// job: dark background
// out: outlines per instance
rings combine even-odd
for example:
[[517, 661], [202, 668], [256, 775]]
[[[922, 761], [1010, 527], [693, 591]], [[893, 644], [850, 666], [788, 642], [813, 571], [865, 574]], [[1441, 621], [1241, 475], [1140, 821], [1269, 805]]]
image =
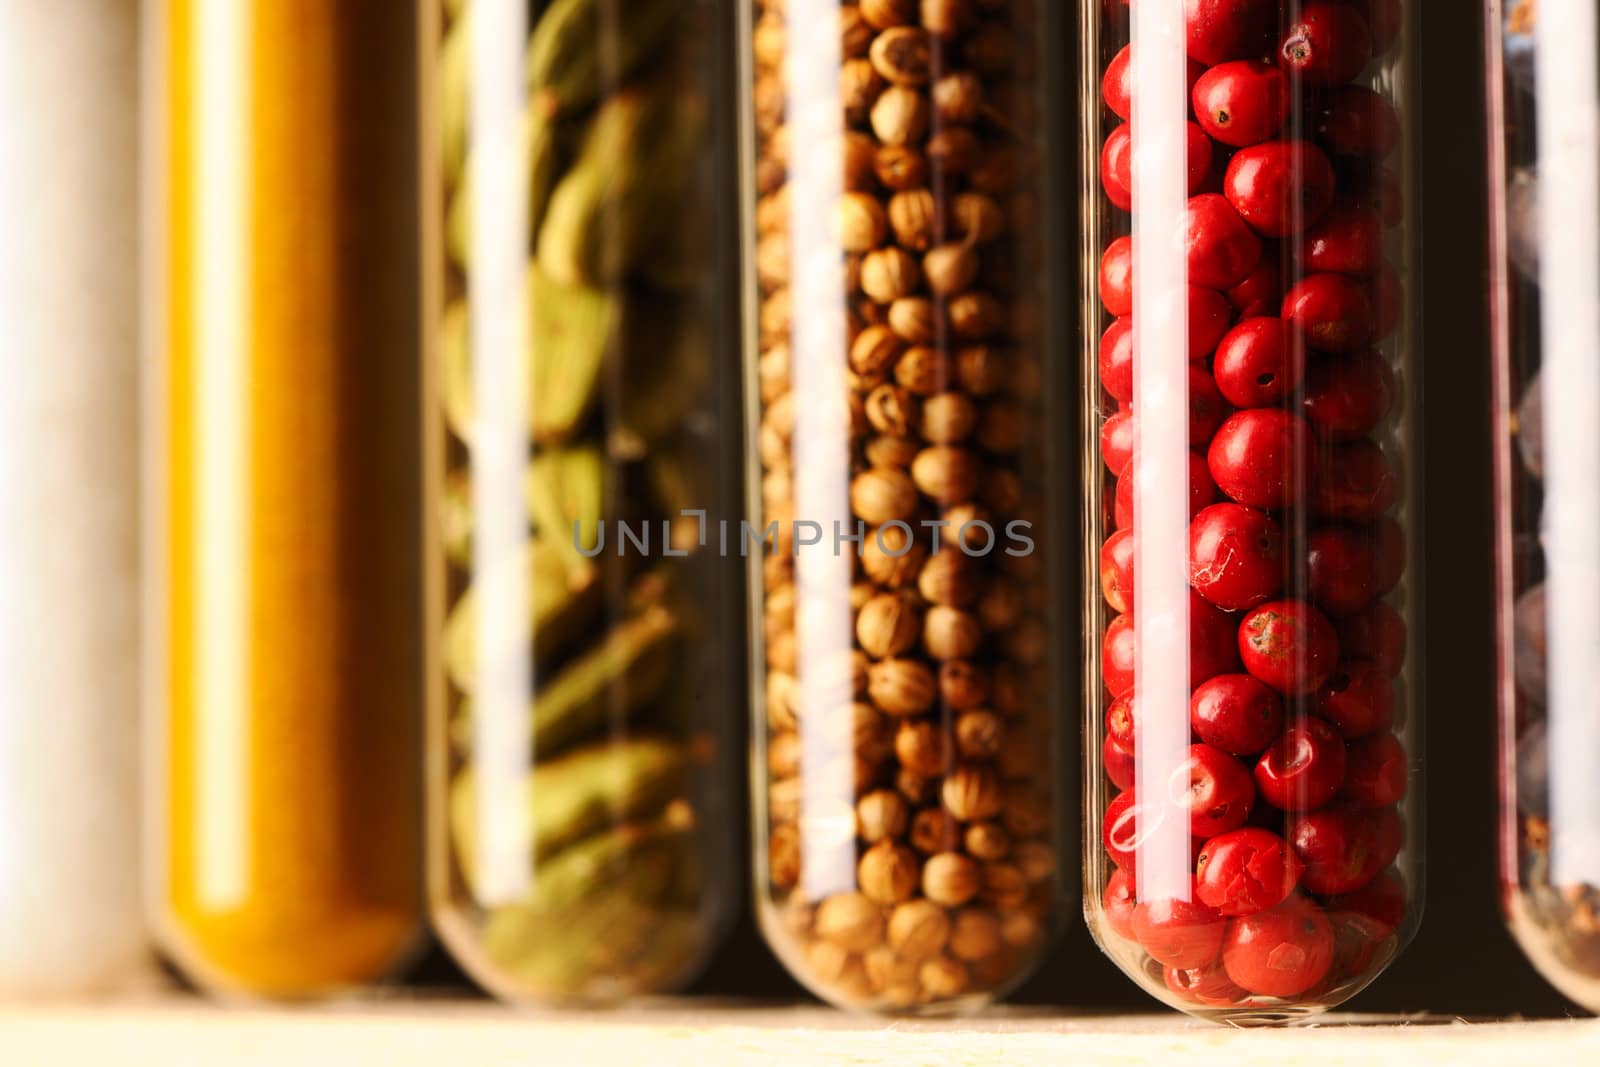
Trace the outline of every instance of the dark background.
[[[1417, 112], [1411, 117], [1418, 146], [1418, 190], [1409, 209], [1423, 236], [1421, 302], [1425, 417], [1425, 454], [1411, 458], [1425, 485], [1426, 627], [1420, 643], [1428, 690], [1426, 742], [1428, 891], [1421, 931], [1412, 945], [1351, 1007], [1366, 1012], [1431, 1012], [1452, 1015], [1562, 1015], [1575, 1010], [1535, 975], [1505, 931], [1499, 912], [1496, 862], [1495, 697], [1492, 598], [1492, 495], [1485, 215], [1486, 183], [1480, 5], [1460, 0], [1422, 5], [1416, 54]], [[1160, 1009], [1095, 948], [1074, 906], [1061, 945], [1014, 1002], [1084, 1009]], [[766, 950], [747, 912], [694, 991], [706, 995], [802, 999], [806, 996]], [[423, 970], [424, 981], [460, 981], [449, 964], [437, 955]], [[1076, 708], [1064, 708], [1069, 730], [1075, 728]], [[1075, 283], [1060, 298], [1076, 303]], [[1075, 397], [1062, 397], [1063, 410], [1076, 408]], [[1067, 790], [1078, 791], [1075, 764]], [[1075, 205], [1070, 189], [1061, 199]]]

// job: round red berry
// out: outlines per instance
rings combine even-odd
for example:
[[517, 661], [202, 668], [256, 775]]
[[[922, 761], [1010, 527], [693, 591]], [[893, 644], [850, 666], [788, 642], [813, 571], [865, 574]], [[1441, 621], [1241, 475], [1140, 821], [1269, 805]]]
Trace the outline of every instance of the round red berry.
[[[1108, 198], [1115, 206], [1125, 211], [1132, 211], [1139, 151], [1132, 137], [1131, 124], [1125, 123], [1113, 130], [1104, 144], [1101, 157], [1102, 183]], [[1198, 125], [1190, 121], [1187, 125], [1186, 154], [1185, 159], [1188, 177], [1187, 190], [1191, 195], [1201, 188], [1211, 173], [1213, 158], [1213, 144]]]
[[1335, 944], [1333, 930], [1326, 916], [1297, 894], [1270, 910], [1230, 922], [1221, 955], [1229, 978], [1243, 988], [1257, 995], [1287, 998], [1296, 997], [1320, 983], [1332, 967]]
[[1367, 288], [1361, 281], [1341, 274], [1325, 272], [1307, 275], [1285, 295], [1282, 314], [1304, 337], [1310, 347], [1326, 352], [1345, 353], [1356, 351], [1368, 345], [1376, 337], [1376, 320], [1371, 297]]
[[1136, 761], [1133, 749], [1109, 734], [1104, 739], [1102, 746], [1102, 763], [1108, 780], [1119, 790], [1133, 789], [1136, 781]]
[[1278, 261], [1279, 251], [1276, 246], [1264, 246], [1262, 258], [1255, 269], [1240, 283], [1228, 291], [1228, 299], [1239, 319], [1246, 320], [1263, 316], [1278, 316], [1282, 301], [1281, 272]]
[[1406, 793], [1409, 771], [1408, 759], [1404, 748], [1394, 734], [1380, 733], [1351, 743], [1348, 752], [1348, 767], [1345, 784], [1345, 795], [1354, 803], [1371, 808], [1387, 807], [1403, 799]]
[[1371, 918], [1351, 911], [1326, 913], [1335, 935], [1335, 954], [1333, 966], [1324, 985], [1344, 979], [1365, 977], [1372, 971], [1380, 953], [1392, 932]]
[[1303, 864], [1302, 884], [1310, 891], [1319, 894], [1334, 894], [1351, 892], [1369, 883], [1383, 865], [1376, 862], [1374, 827], [1360, 812], [1338, 804], [1297, 816], [1291, 820], [1288, 831], [1294, 853]]
[[1120, 402], [1131, 403], [1134, 396], [1134, 345], [1131, 317], [1122, 317], [1111, 322], [1102, 335], [1098, 351], [1098, 364], [1101, 384], [1107, 393]]
[[1188, 318], [1188, 357], [1190, 361], [1200, 361], [1213, 352], [1222, 338], [1226, 335], [1233, 321], [1233, 308], [1226, 293], [1196, 285], [1188, 285], [1187, 290]]
[[1255, 788], [1249, 771], [1239, 762], [1220, 750], [1205, 744], [1190, 745], [1187, 758], [1173, 769], [1168, 781], [1169, 798], [1176, 809], [1188, 812], [1190, 833], [1194, 839], [1204, 840], [1243, 826], [1248, 819], [1255, 795]]
[[1223, 423], [1214, 436], [1206, 459], [1213, 483], [1231, 499], [1246, 506], [1270, 510], [1285, 508], [1298, 500], [1314, 469], [1309, 429], [1302, 418], [1274, 408], [1255, 408], [1236, 412]]
[[1236, 504], [1226, 503], [1211, 505], [1196, 516], [1190, 527], [1190, 584], [1211, 603], [1226, 610], [1243, 610], [1270, 599], [1280, 592], [1286, 579], [1283, 532], [1277, 523], [1262, 512]]
[[[1109, 63], [1102, 79], [1102, 93], [1105, 104], [1115, 114], [1126, 122], [1132, 118], [1133, 74], [1133, 50], [1131, 45], [1125, 45]], [[1206, 69], [1204, 65], [1190, 59], [1186, 61], [1187, 75], [1187, 88], [1191, 90]]]
[[1188, 56], [1207, 66], [1263, 54], [1270, 50], [1277, 24], [1279, 3], [1275, 0], [1184, 0], [1185, 23]]
[[1203, 742], [1231, 755], [1241, 757], [1254, 757], [1264, 750], [1281, 734], [1284, 717], [1283, 701], [1275, 691], [1248, 674], [1226, 674], [1213, 677], [1198, 687], [1191, 697], [1190, 719], [1192, 730]]
[[1136, 716], [1137, 710], [1135, 694], [1130, 691], [1117, 698], [1108, 706], [1106, 714], [1106, 733], [1130, 749], [1134, 748], [1136, 735]]
[[1188, 369], [1189, 443], [1194, 446], [1203, 446], [1208, 443], [1226, 416], [1228, 407], [1219, 391], [1213, 374], [1202, 365], [1190, 364]]
[[1266, 237], [1278, 238], [1297, 234], [1316, 222], [1333, 204], [1336, 180], [1331, 164], [1319, 148], [1306, 142], [1278, 140], [1243, 148], [1232, 156], [1224, 175], [1223, 191], [1227, 200], [1252, 229]]
[[1406, 307], [1404, 290], [1399, 273], [1391, 264], [1385, 263], [1368, 281], [1368, 295], [1373, 311], [1373, 341], [1382, 340], [1392, 335], [1401, 325]]
[[1280, 404], [1299, 386], [1305, 371], [1304, 349], [1297, 336], [1281, 318], [1262, 316], [1243, 320], [1223, 337], [1216, 350], [1213, 365], [1218, 389], [1228, 402], [1239, 408], [1269, 407]]
[[1115, 317], [1130, 316], [1133, 311], [1133, 273], [1132, 239], [1126, 235], [1118, 238], [1109, 245], [1102, 256], [1099, 277], [1099, 290], [1102, 302], [1108, 312]]
[[1395, 805], [1383, 808], [1367, 810], [1361, 813], [1368, 821], [1373, 839], [1378, 868], [1385, 868], [1394, 862], [1406, 842], [1406, 823]]
[[1215, 960], [1221, 950], [1227, 924], [1216, 910], [1197, 900], [1165, 899], [1138, 903], [1133, 915], [1133, 924], [1136, 940], [1154, 960], [1165, 965], [1184, 969], [1201, 968]]
[[1103, 679], [1107, 690], [1115, 697], [1119, 697], [1133, 689], [1135, 673], [1136, 634], [1134, 629], [1132, 613], [1127, 613], [1115, 618], [1107, 628], [1103, 643], [1102, 667]]
[[1153, 812], [1138, 804], [1135, 790], [1128, 790], [1118, 794], [1107, 807], [1102, 830], [1103, 843], [1108, 855], [1117, 866], [1131, 875], [1136, 869], [1137, 857], [1145, 838], [1154, 828], [1149, 822], [1160, 817], [1159, 809]]
[[1208, 135], [1220, 143], [1234, 147], [1246, 147], [1272, 138], [1281, 130], [1290, 113], [1290, 93], [1287, 79], [1283, 70], [1265, 59], [1249, 59], [1220, 64], [1207, 70], [1194, 85], [1192, 92], [1194, 112], [1199, 123]]
[[1121, 475], [1132, 458], [1135, 438], [1135, 427], [1132, 413], [1128, 411], [1117, 411], [1108, 416], [1101, 428], [1100, 439], [1102, 457], [1109, 472], [1115, 477]]
[[1338, 625], [1338, 638], [1341, 649], [1347, 656], [1369, 660], [1387, 677], [1396, 678], [1404, 667], [1407, 648], [1407, 631], [1405, 621], [1393, 607], [1380, 601], [1358, 615], [1340, 621]]
[[1326, 902], [1330, 913], [1348, 912], [1365, 916], [1373, 920], [1387, 932], [1394, 932], [1403, 922], [1408, 910], [1408, 895], [1404, 883], [1394, 870], [1391, 868], [1378, 874], [1367, 886], [1352, 893], [1332, 897]]
[[1100, 557], [1101, 587], [1107, 603], [1115, 612], [1125, 613], [1133, 609], [1133, 579], [1134, 545], [1133, 532], [1126, 528], [1113, 533], [1102, 546]]
[[1349, 526], [1331, 525], [1315, 527], [1307, 537], [1306, 589], [1312, 602], [1331, 617], [1338, 618], [1356, 614], [1365, 608], [1379, 596], [1379, 567], [1376, 549], [1366, 530]]
[[1189, 617], [1191, 689], [1217, 675], [1237, 672], [1241, 668], [1236, 637], [1236, 623], [1234, 617], [1206, 601], [1191, 589], [1189, 599]]
[[1385, 358], [1368, 349], [1340, 358], [1323, 358], [1313, 361], [1307, 370], [1304, 407], [1306, 416], [1321, 436], [1335, 440], [1349, 440], [1367, 436], [1386, 418], [1393, 406], [1396, 386], [1394, 374]]
[[1376, 209], [1353, 200], [1339, 200], [1314, 224], [1301, 235], [1301, 259], [1308, 270], [1364, 275], [1374, 273], [1383, 263], [1384, 245], [1384, 229], [1382, 220]]
[[1225, 1007], [1236, 1003], [1248, 997], [1247, 993], [1228, 978], [1219, 960], [1200, 968], [1184, 969], [1166, 966], [1163, 971], [1163, 979], [1169, 991], [1186, 1001], [1208, 1007]]
[[[1135, 522], [1135, 505], [1139, 481], [1149, 476], [1144, 473], [1144, 464], [1140, 456], [1134, 456], [1117, 482], [1114, 506], [1114, 521], [1118, 528], [1131, 529]], [[1216, 491], [1205, 458], [1192, 451], [1187, 453], [1187, 480], [1189, 500], [1189, 515], [1191, 519], [1214, 500]]]
[[1248, 613], [1240, 625], [1238, 637], [1241, 660], [1250, 674], [1285, 695], [1300, 695], [1315, 692], [1336, 667], [1339, 648], [1336, 634], [1330, 622], [1312, 606], [1297, 600], [1281, 600], [1259, 606]]
[[1400, 121], [1392, 104], [1380, 94], [1362, 86], [1344, 86], [1323, 94], [1310, 119], [1315, 138], [1333, 155], [1381, 158], [1390, 154], [1399, 143], [1401, 131]]
[[1316, 693], [1315, 706], [1316, 713], [1333, 724], [1346, 739], [1361, 738], [1391, 727], [1395, 716], [1394, 681], [1372, 661], [1346, 658]]
[[1254, 778], [1261, 797], [1274, 807], [1284, 811], [1308, 811], [1317, 809], [1331, 801], [1345, 782], [1347, 757], [1343, 739], [1330, 724], [1309, 715], [1295, 721], [1273, 745], [1269, 747], [1256, 764]]
[[1371, 540], [1375, 547], [1378, 564], [1378, 586], [1380, 595], [1390, 592], [1398, 585], [1404, 575], [1407, 564], [1407, 545], [1404, 530], [1396, 520], [1389, 516], [1382, 516], [1373, 523], [1370, 529]]
[[1225, 197], [1211, 192], [1190, 198], [1185, 210], [1184, 237], [1190, 283], [1225, 292], [1245, 280], [1259, 263], [1262, 251], [1260, 239]]
[[1134, 932], [1132, 923], [1133, 913], [1136, 903], [1136, 893], [1134, 879], [1127, 870], [1118, 869], [1110, 876], [1102, 896], [1102, 908], [1107, 924], [1116, 935], [1130, 941], [1134, 940]]
[[1323, 87], [1344, 85], [1359, 76], [1372, 54], [1372, 35], [1365, 18], [1353, 8], [1331, 0], [1310, 0], [1301, 9], [1298, 18], [1291, 19], [1282, 37], [1277, 56], [1285, 68], [1309, 86]]
[[1280, 835], [1264, 829], [1247, 827], [1216, 836], [1206, 843], [1197, 862], [1196, 881], [1198, 898], [1226, 916], [1235, 917], [1254, 914], [1276, 906], [1291, 894], [1301, 879], [1302, 863]]
[[1317, 517], [1355, 521], [1375, 520], [1396, 505], [1400, 495], [1400, 478], [1380, 447], [1369, 439], [1336, 444], [1326, 452], [1312, 479], [1311, 511]]

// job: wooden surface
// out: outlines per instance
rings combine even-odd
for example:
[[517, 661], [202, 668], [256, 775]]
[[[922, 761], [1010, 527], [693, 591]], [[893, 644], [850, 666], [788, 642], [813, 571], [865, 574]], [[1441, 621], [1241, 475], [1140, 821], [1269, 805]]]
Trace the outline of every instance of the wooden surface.
[[1344, 1018], [1293, 1030], [1234, 1031], [1165, 1014], [1076, 1018], [1058, 1014], [1007, 1012], [966, 1022], [898, 1022], [856, 1018], [816, 1007], [778, 1008], [671, 1004], [606, 1014], [519, 1014], [490, 1004], [417, 1001], [352, 1004], [309, 1010], [210, 1007], [192, 999], [164, 999], [99, 1006], [0, 1007], [0, 1062], [7, 1067], [188, 1067], [303, 1067], [381, 1064], [385, 1067], [600, 1064], [654, 1067], [737, 1067], [774, 1064], [971, 1067], [1038, 1063], [1055, 1067], [1135, 1065], [1261, 1067], [1351, 1067], [1600, 1064], [1600, 1021], [1470, 1023], [1462, 1020]]

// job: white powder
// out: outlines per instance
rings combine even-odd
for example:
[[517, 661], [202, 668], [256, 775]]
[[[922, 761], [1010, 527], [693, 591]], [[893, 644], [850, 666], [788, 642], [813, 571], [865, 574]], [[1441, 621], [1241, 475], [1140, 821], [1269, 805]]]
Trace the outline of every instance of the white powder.
[[111, 987], [138, 973], [145, 952], [139, 903], [138, 650], [137, 21], [135, 0], [0, 0], [0, 592], [0, 995], [68, 995]]

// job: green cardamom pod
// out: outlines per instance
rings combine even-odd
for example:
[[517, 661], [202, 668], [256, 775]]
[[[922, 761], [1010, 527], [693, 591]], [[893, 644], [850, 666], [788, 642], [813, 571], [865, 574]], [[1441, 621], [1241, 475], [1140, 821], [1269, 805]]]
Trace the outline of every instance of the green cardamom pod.
[[704, 309], [694, 302], [676, 297], [642, 296], [630, 300], [624, 332], [619, 420], [612, 432], [637, 439], [617, 445], [620, 452], [649, 456], [651, 445], [681, 429], [688, 417], [705, 402], [712, 377], [711, 336]]
[[558, 545], [575, 556], [574, 565], [581, 565], [583, 552], [596, 553], [606, 491], [607, 462], [599, 448], [592, 446], [547, 449], [535, 457], [528, 467], [527, 494], [530, 516], [537, 536], [547, 544]]
[[[534, 540], [510, 558], [487, 566], [456, 602], [445, 621], [442, 654], [447, 675], [461, 693], [475, 693], [481, 664], [513, 664], [533, 654], [539, 660], [553, 655], [571, 643], [598, 614], [602, 589], [595, 568], [586, 561], [575, 567], [571, 553]], [[480, 600], [488, 591], [508, 588], [523, 590], [528, 599], [530, 647], [482, 649], [479, 624]]]
[[596, 646], [579, 655], [536, 693], [531, 718], [534, 751], [556, 751], [620, 716], [632, 713], [657, 697], [672, 673], [679, 622], [675, 613], [662, 605], [656, 605], [616, 625]]
[[[619, 741], [604, 740], [540, 763], [522, 779], [515, 805], [495, 814], [516, 820], [516, 840], [525, 842], [529, 863], [539, 863], [568, 846], [617, 824], [658, 813], [686, 789], [689, 759], [682, 745], [659, 737], [637, 736]], [[463, 869], [470, 874], [476, 852], [478, 812], [474, 772], [471, 768], [459, 772], [451, 786], [451, 821], [455, 844]]]
[[[564, 284], [552, 281], [531, 263], [527, 277], [528, 346], [524, 355], [528, 381], [528, 431], [537, 444], [555, 444], [570, 438], [589, 414], [598, 392], [605, 360], [618, 343], [622, 317], [619, 302], [609, 294], [586, 286]], [[447, 421], [454, 433], [469, 446], [474, 442], [477, 426], [467, 301], [460, 301], [447, 308], [441, 328], [441, 392]]]
[[591, 106], [608, 87], [625, 81], [663, 46], [679, 14], [682, 0], [553, 0], [538, 20], [529, 43], [527, 63], [529, 89], [536, 109], [547, 115], [568, 115]]
[[[527, 154], [529, 177], [529, 248], [533, 246], [532, 235], [538, 233], [552, 192], [562, 169], [565, 145], [561, 125], [530, 110], [525, 113], [520, 133], [524, 142], [523, 149]], [[464, 270], [470, 269], [473, 209], [473, 158], [469, 156], [462, 167], [447, 209], [445, 228], [446, 250], [451, 261]]]
[[704, 950], [707, 928], [697, 905], [703, 879], [688, 828], [668, 816], [649, 824], [621, 826], [582, 842], [550, 858], [537, 868], [533, 890], [525, 902], [490, 909], [483, 942], [486, 954], [512, 978], [548, 995], [623, 995], [661, 992], [679, 984]]
[[699, 95], [681, 92], [669, 82], [622, 90], [604, 101], [590, 126], [573, 165], [554, 190], [537, 241], [538, 261], [551, 278], [571, 283], [611, 284], [638, 265], [663, 226], [673, 225], [672, 214], [682, 209], [698, 155], [705, 148], [706, 104]]

